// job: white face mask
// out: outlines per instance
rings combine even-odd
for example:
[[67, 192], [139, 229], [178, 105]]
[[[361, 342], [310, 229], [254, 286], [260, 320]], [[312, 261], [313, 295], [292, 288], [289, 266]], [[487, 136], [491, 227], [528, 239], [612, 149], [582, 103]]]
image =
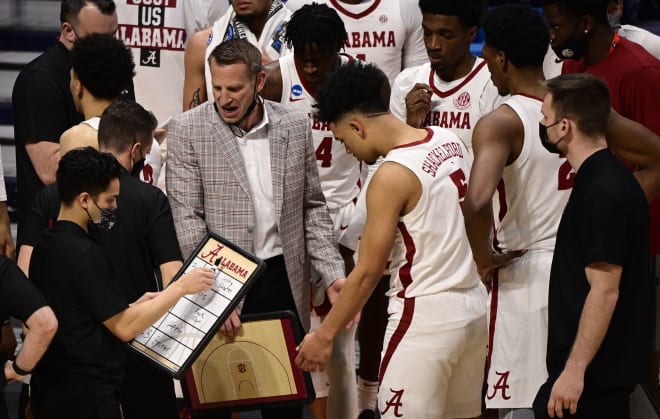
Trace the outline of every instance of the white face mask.
[[617, 14], [613, 14], [607, 13], [607, 17], [610, 27], [614, 29], [617, 29], [621, 27], [620, 22], [621, 16]]

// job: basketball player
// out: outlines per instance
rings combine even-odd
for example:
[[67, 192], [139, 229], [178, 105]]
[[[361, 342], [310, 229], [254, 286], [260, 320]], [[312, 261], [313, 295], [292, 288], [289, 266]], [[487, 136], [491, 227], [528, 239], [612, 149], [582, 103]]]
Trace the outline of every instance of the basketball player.
[[264, 62], [278, 59], [283, 52], [283, 39], [286, 23], [291, 15], [291, 11], [285, 7], [281, 0], [242, 0], [232, 2], [231, 6], [223, 16], [214, 23], [212, 27], [195, 33], [189, 40], [185, 52], [185, 75], [183, 97], [183, 111], [188, 110], [212, 98], [210, 70], [208, 61], [211, 51], [223, 41], [235, 38], [246, 39], [261, 50]]
[[[548, 284], [553, 251], [560, 217], [571, 190], [574, 174], [565, 157], [547, 152], [542, 146], [539, 130], [542, 100], [546, 93], [542, 64], [549, 39], [544, 21], [536, 11], [524, 6], [506, 6], [493, 9], [487, 16], [484, 25], [486, 38], [483, 52], [493, 80], [501, 95], [511, 95], [502, 106], [479, 120], [473, 134], [474, 160], [464, 207], [466, 226], [477, 267], [483, 277], [492, 277], [490, 316], [490, 332], [486, 400], [487, 407], [498, 409], [501, 418], [533, 418], [532, 403], [538, 389], [547, 377], [546, 366]], [[614, 113], [607, 132], [617, 154], [631, 158], [644, 169], [658, 166], [660, 145], [650, 132]], [[490, 236], [493, 224], [495, 231], [491, 244]]]
[[[484, 23], [485, 39], [483, 54], [500, 95], [511, 95], [503, 104], [477, 121], [472, 140], [474, 159], [464, 207], [465, 222], [475, 261], [480, 272], [493, 271], [490, 311], [490, 335], [486, 401], [487, 408], [499, 409], [500, 418], [533, 418], [532, 403], [538, 388], [546, 378], [545, 358], [547, 335], [547, 303], [548, 283], [557, 226], [572, 186], [573, 172], [565, 157], [549, 153], [543, 148], [537, 131], [545, 89], [542, 65], [549, 39], [547, 29], [541, 16], [530, 7], [509, 5], [495, 8], [489, 12]], [[492, 244], [489, 239], [494, 224], [495, 228]]]
[[[335, 9], [346, 26], [347, 36], [344, 46], [344, 51], [362, 61], [376, 64], [382, 70], [386, 73], [391, 85], [402, 69], [424, 64], [427, 60], [422, 35], [422, 17], [416, 0], [319, 0], [318, 3], [326, 4]], [[312, 1], [289, 1], [285, 4], [292, 10], [297, 10], [304, 4]]]
[[403, 70], [394, 82], [390, 103], [391, 112], [414, 127], [437, 126], [450, 129], [456, 133], [471, 151], [471, 136], [474, 126], [479, 117], [493, 110], [498, 99], [497, 91], [492, 84], [489, 73], [484, 60], [471, 54], [470, 45], [477, 33], [483, 14], [486, 10], [486, 2], [482, 0], [420, 0], [419, 4], [422, 14], [422, 26], [429, 62], [420, 66]]
[[353, 62], [343, 66], [316, 95], [320, 120], [329, 121], [336, 139], [361, 160], [372, 163], [381, 155], [385, 160], [373, 177], [367, 193], [367, 223], [360, 242], [359, 258], [332, 309], [317, 331], [306, 336], [299, 348], [297, 364], [306, 370], [323, 369], [330, 354], [333, 338], [360, 310], [375, 287], [392, 252], [392, 281], [388, 292], [390, 317], [387, 328], [380, 376], [379, 405], [381, 417], [440, 418], [467, 418], [480, 416], [483, 365], [486, 349], [486, 292], [479, 280], [462, 223], [461, 203], [465, 192], [470, 160], [460, 139], [451, 131], [436, 127], [421, 129], [409, 126], [391, 114], [381, 92], [388, 84], [385, 74], [374, 66]]
[[[348, 272], [353, 268], [353, 254], [356, 249], [361, 229], [350, 229], [357, 233], [351, 236], [347, 235], [359, 189], [361, 163], [338, 142], [334, 138], [327, 122], [322, 122], [312, 115], [315, 102], [313, 96], [317, 89], [341, 64], [353, 59], [349, 56], [340, 53], [347, 34], [344, 24], [335, 10], [324, 4], [306, 4], [294, 12], [287, 26], [285, 41], [294, 52], [266, 65], [267, 82], [261, 93], [262, 97], [303, 110], [310, 115], [315, 152], [321, 185], [334, 226], [334, 232]], [[327, 378], [320, 372], [312, 373], [318, 388], [317, 398], [328, 396], [327, 414], [330, 419], [354, 418], [357, 414], [355, 363], [355, 326], [341, 332], [335, 340], [334, 350], [327, 371]], [[329, 311], [329, 304], [323, 304], [326, 297], [319, 275], [312, 270], [312, 278], [315, 284], [314, 309], [312, 316], [318, 325], [318, 316], [324, 316]], [[327, 381], [330, 390], [322, 388]]]

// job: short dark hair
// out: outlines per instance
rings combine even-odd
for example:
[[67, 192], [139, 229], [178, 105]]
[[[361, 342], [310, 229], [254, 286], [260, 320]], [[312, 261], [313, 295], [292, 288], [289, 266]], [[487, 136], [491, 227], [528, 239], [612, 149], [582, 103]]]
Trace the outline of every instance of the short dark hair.
[[259, 72], [263, 70], [261, 53], [258, 48], [246, 40], [238, 38], [234, 38], [223, 42], [214, 48], [208, 59], [209, 66], [213, 62], [219, 65], [227, 65], [241, 63], [246, 64], [251, 76], [256, 76]]
[[419, 6], [422, 13], [427, 13], [437, 15], [456, 16], [465, 28], [469, 28], [475, 26], [480, 27], [484, 14], [487, 9], [487, 4], [486, 0], [419, 0]]
[[108, 189], [110, 182], [114, 179], [119, 178], [121, 171], [119, 163], [111, 154], [100, 152], [91, 147], [72, 149], [61, 158], [56, 174], [57, 187], [61, 202], [66, 205], [72, 204], [77, 196], [85, 191], [94, 197]]
[[285, 40], [288, 46], [293, 48], [302, 52], [305, 46], [314, 44], [324, 51], [331, 50], [337, 52], [341, 49], [345, 42], [347, 35], [346, 29], [344, 23], [336, 11], [324, 4], [312, 3], [303, 6], [293, 13], [286, 27]]
[[74, 41], [71, 53], [71, 65], [82, 85], [94, 96], [98, 98], [113, 100], [124, 90], [129, 87], [135, 73], [132, 52], [125, 46], [123, 42], [112, 35], [94, 33]]
[[89, 3], [93, 4], [100, 10], [102, 14], [111, 15], [115, 12], [116, 8], [115, 2], [112, 0], [62, 0], [60, 6], [60, 23], [68, 22], [74, 24], [78, 24], [78, 16], [82, 8]]
[[100, 120], [98, 132], [98, 138], [99, 146], [105, 150], [110, 150], [121, 153], [125, 151], [132, 146], [135, 142], [139, 142], [144, 146], [150, 145], [153, 140], [153, 132], [157, 126], [157, 120], [153, 113], [145, 109], [139, 104], [135, 102], [127, 100], [120, 100], [114, 102], [105, 109]]
[[372, 64], [366, 64], [359, 61], [351, 61], [341, 66], [318, 90], [315, 96], [318, 119], [327, 122], [336, 122], [346, 115], [355, 112], [367, 114], [387, 112], [389, 108], [387, 96], [389, 92], [389, 82], [386, 75], [379, 68]]
[[565, 74], [546, 81], [549, 92], [552, 96], [552, 107], [557, 117], [566, 117], [575, 121], [580, 131], [589, 136], [605, 135], [606, 128], [610, 113], [610, 97], [608, 88], [604, 81], [585, 73], [578, 73], [574, 74]]
[[541, 67], [543, 63], [550, 41], [547, 25], [539, 13], [530, 7], [521, 5], [504, 5], [491, 9], [486, 15], [483, 25], [486, 45], [500, 51], [504, 52], [513, 65], [519, 68], [528, 67]]
[[587, 15], [592, 17], [596, 21], [609, 26], [607, 15], [607, 6], [610, 0], [542, 0], [540, 4], [544, 7], [557, 4], [562, 12], [566, 12], [577, 18]]

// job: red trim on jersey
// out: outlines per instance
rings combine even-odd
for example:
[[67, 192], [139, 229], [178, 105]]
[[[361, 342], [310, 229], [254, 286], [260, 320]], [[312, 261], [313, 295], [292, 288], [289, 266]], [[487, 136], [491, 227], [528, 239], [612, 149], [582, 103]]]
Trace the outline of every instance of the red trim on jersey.
[[543, 102], [544, 99], [536, 96], [530, 95], [523, 93], [518, 93], [516, 95], [525, 97]]
[[415, 303], [415, 298], [405, 298], [402, 316], [389, 342], [380, 365], [379, 376], [378, 383], [382, 383], [383, 378], [393, 355], [403, 338], [411, 323], [413, 318]]
[[[498, 219], [501, 222], [504, 218], [508, 212], [508, 208], [506, 198], [506, 192], [504, 182], [502, 178], [498, 183], [497, 187], [499, 202], [500, 210], [499, 208]], [[501, 253], [502, 249], [500, 248], [498, 239], [497, 238], [497, 231], [494, 227], [493, 236], [493, 248], [497, 251]]]
[[425, 128], [427, 131], [427, 135], [423, 139], [416, 141], [400, 145], [397, 146], [392, 148], [392, 150], [399, 149], [416, 146], [422, 144], [429, 142], [433, 135], [433, 131], [429, 128]]
[[497, 314], [498, 302], [499, 271], [499, 269], [497, 268], [493, 270], [492, 279], [491, 301], [489, 331], [488, 346], [488, 352], [485, 367], [484, 383], [487, 383], [489, 371], [491, 363], [493, 348], [493, 344]]
[[358, 19], [362, 18], [366, 16], [375, 10], [380, 4], [382, 0], [375, 0], [373, 4], [368, 8], [362, 12], [358, 13], [353, 13], [343, 7], [341, 3], [337, 0], [329, 0], [333, 7], [339, 12], [353, 19]]
[[460, 84], [453, 88], [445, 92], [442, 91], [437, 88], [434, 83], [434, 76], [435, 72], [432, 68], [429, 75], [429, 85], [435, 94], [440, 97], [443, 98], [450, 96], [455, 93], [462, 88], [474, 78], [486, 65], [486, 61], [484, 59], [475, 69], [470, 72]]
[[398, 228], [402, 236], [406, 249], [406, 262], [399, 270], [399, 278], [404, 289], [397, 293], [397, 297], [405, 298], [405, 292], [407, 288], [412, 283], [411, 270], [416, 250], [415, 244], [404, 223], [402, 222], [398, 222]]

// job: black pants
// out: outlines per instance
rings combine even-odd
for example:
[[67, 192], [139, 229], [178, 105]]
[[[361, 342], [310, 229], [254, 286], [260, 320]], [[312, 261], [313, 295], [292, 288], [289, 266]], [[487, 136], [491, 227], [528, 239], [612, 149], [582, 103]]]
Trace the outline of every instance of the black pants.
[[[607, 388], [598, 388], [596, 389], [586, 386], [578, 402], [576, 415], [571, 415], [569, 410], [564, 410], [564, 418], [585, 419], [630, 419], [629, 410], [630, 396], [635, 387], [630, 386]], [[533, 404], [535, 419], [541, 419], [550, 418], [547, 411], [547, 407], [553, 385], [557, 377], [547, 380], [539, 390]]]
[[[241, 314], [255, 314], [278, 311], [289, 310], [297, 314], [295, 302], [293, 297], [286, 270], [283, 256], [277, 256], [266, 260], [267, 268], [265, 272], [252, 287], [246, 297]], [[303, 413], [303, 405], [289, 407], [261, 409], [262, 419], [302, 419]], [[196, 418], [223, 419], [231, 417], [230, 411], [220, 413], [205, 413], [201, 415], [195, 415]], [[298, 315], [298, 327], [302, 328]]]
[[64, 374], [60, 371], [52, 371], [48, 373], [36, 373], [31, 376], [31, 406], [35, 419], [122, 419], [119, 405], [119, 383], [100, 384], [97, 379], [73, 374]]
[[179, 419], [173, 380], [169, 375], [152, 364], [145, 358], [129, 350], [126, 357], [124, 380], [121, 387], [121, 401], [124, 419]]

